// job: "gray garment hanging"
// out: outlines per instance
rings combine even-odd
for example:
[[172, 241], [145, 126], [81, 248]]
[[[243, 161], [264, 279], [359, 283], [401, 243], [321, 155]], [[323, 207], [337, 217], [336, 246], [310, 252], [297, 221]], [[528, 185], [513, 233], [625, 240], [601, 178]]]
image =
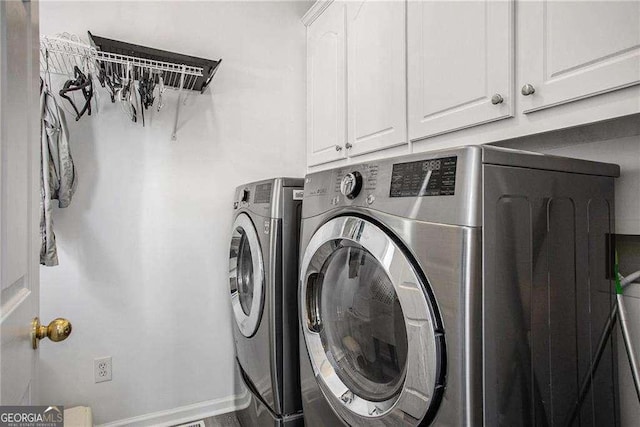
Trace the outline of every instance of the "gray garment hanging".
[[58, 260], [52, 216], [53, 205], [52, 200], [57, 199], [59, 208], [66, 208], [70, 203], [77, 186], [77, 178], [70, 150], [67, 126], [63, 111], [58, 106], [53, 96], [43, 84], [40, 101], [41, 105], [41, 204], [40, 224], [41, 240], [40, 263], [47, 266], [53, 266], [58, 265]]

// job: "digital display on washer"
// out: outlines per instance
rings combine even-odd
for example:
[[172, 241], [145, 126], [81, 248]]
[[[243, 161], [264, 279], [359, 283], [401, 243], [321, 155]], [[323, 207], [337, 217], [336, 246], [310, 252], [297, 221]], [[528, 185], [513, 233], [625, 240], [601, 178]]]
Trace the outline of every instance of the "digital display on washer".
[[392, 170], [390, 192], [390, 197], [442, 196], [454, 195], [455, 191], [455, 184], [457, 160], [456, 156], [450, 157], [424, 160], [413, 162], [394, 164]]
[[266, 183], [262, 184], [256, 185], [254, 199], [254, 203], [269, 203], [271, 200], [272, 183]]

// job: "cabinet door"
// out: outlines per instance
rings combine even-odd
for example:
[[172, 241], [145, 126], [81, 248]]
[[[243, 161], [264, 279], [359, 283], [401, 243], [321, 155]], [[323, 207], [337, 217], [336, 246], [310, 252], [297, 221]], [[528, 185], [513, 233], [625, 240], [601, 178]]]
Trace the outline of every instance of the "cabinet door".
[[410, 1], [408, 8], [408, 60], [409, 138], [413, 140], [444, 133], [513, 116], [513, 70], [514, 28], [513, 1], [478, 0], [465, 2], [451, 1]]
[[351, 145], [348, 152], [350, 156], [361, 154], [407, 143], [406, 130], [406, 116], [405, 27], [406, 3], [398, 1], [370, 1], [347, 2], [348, 51], [347, 56], [348, 82], [348, 140]]
[[341, 2], [334, 2], [308, 27], [307, 34], [307, 72], [308, 76], [307, 87], [307, 151], [308, 165], [316, 165], [345, 157], [346, 131], [346, 29], [345, 4]]
[[526, 84], [530, 84], [536, 92], [527, 96], [521, 93], [523, 113], [530, 112], [640, 83], [640, 1], [553, 1], [541, 0], [533, 2], [522, 2], [518, 8], [518, 58], [519, 76], [518, 92]]

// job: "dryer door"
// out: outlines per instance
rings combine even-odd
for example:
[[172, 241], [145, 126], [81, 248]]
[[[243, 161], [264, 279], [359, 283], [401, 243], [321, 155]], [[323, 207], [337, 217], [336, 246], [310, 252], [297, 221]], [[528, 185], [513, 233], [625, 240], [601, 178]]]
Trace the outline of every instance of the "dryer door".
[[251, 220], [247, 214], [242, 213], [237, 216], [233, 226], [229, 259], [229, 276], [232, 306], [237, 324], [242, 334], [247, 337], [253, 336], [258, 327], [263, 307], [264, 287], [264, 271], [262, 254], [256, 230]]
[[319, 228], [308, 244], [301, 263], [300, 312], [302, 329], [316, 380], [333, 409], [350, 425], [415, 425], [432, 419], [442, 398], [445, 374], [445, 341], [435, 302], [407, 252], [382, 228], [363, 218], [346, 216], [332, 219]]

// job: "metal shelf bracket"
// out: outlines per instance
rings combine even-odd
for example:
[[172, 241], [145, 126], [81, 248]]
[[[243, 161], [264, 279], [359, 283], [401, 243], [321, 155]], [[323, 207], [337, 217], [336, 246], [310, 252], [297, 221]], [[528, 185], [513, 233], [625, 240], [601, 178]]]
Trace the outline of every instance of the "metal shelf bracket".
[[184, 88], [184, 82], [186, 66], [183, 65], [180, 80], [180, 85], [178, 91], [178, 96], [176, 109], [175, 113], [173, 130], [171, 140], [176, 141], [177, 139], [177, 132], [179, 115], [182, 104], [182, 96]]

